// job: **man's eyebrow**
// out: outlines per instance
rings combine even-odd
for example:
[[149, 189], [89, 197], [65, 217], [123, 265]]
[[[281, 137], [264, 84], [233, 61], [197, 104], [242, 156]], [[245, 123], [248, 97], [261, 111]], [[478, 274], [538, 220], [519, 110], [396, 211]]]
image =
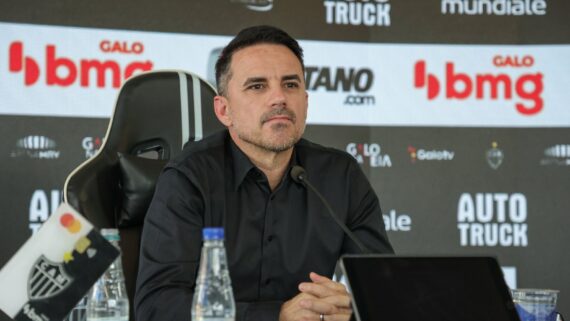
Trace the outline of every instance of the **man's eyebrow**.
[[294, 74], [292, 75], [287, 75], [282, 77], [282, 81], [294, 80], [301, 81], [300, 77], [298, 76], [300, 75]]
[[243, 85], [243, 86], [247, 86], [253, 83], [258, 83], [267, 82], [267, 79], [264, 77], [250, 77], [252, 78], [247, 78]]
[[[267, 82], [267, 78], [263, 77], [249, 77], [251, 78], [247, 78], [243, 85], [245, 87], [251, 84], [256, 83], [263, 83]], [[292, 74], [290, 75], [286, 75], [282, 77], [282, 81], [287, 81], [294, 80], [301, 81], [301, 78], [296, 74]]]

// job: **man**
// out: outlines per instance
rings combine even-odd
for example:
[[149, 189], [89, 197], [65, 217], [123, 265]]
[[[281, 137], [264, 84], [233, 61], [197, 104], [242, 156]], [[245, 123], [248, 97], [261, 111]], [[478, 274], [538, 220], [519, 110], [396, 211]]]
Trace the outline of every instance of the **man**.
[[209, 137], [186, 148], [180, 156], [168, 164], [158, 181], [154, 198], [147, 214], [142, 237], [140, 265], [135, 302], [137, 320], [188, 321], [201, 249], [201, 229], [206, 226], [223, 226], [225, 230], [227, 257], [237, 308], [237, 320], [273, 321], [318, 320], [349, 320], [351, 314], [350, 299], [343, 285], [330, 279], [339, 256], [345, 253], [360, 253], [358, 247], [346, 237], [327, 212], [326, 208], [313, 193], [291, 179], [289, 170], [298, 164], [306, 169], [306, 175], [329, 201], [339, 217], [367, 248], [376, 253], [393, 253], [385, 232], [378, 199], [355, 160], [346, 153], [317, 145], [302, 139], [308, 109], [308, 97], [305, 87], [302, 51], [297, 42], [282, 30], [267, 25], [243, 29], [223, 50], [216, 65], [216, 76], [219, 92], [214, 101], [215, 114], [228, 130]]

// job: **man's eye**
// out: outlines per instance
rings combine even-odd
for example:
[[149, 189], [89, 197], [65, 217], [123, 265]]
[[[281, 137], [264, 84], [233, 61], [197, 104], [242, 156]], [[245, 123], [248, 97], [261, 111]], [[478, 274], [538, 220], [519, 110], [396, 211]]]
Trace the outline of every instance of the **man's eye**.
[[254, 85], [250, 85], [248, 88], [248, 89], [259, 90], [260, 90], [264, 88], [263, 84], [252, 84]]
[[295, 82], [289, 82], [291, 83], [287, 83], [285, 84], [286, 88], [298, 88], [299, 86], [299, 84]]

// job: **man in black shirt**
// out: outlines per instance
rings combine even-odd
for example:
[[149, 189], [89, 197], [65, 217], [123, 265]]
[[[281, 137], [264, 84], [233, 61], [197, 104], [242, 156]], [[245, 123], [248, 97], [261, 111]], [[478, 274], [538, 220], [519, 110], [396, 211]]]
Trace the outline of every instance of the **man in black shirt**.
[[224, 226], [227, 256], [237, 307], [237, 320], [273, 321], [318, 320], [349, 320], [351, 313], [349, 297], [344, 286], [330, 279], [339, 256], [345, 253], [360, 253], [359, 249], [336, 224], [316, 195], [291, 179], [290, 172], [294, 165], [305, 167], [307, 177], [331, 204], [337, 215], [369, 250], [378, 253], [393, 253], [385, 231], [378, 199], [357, 163], [346, 153], [314, 144], [301, 138], [304, 131], [309, 97], [305, 90], [302, 50], [296, 41], [283, 31], [272, 27], [260, 26], [244, 29], [224, 48], [216, 65], [216, 76], [219, 92], [214, 101], [215, 114], [228, 129], [189, 146], [180, 155], [168, 164], [159, 179], [154, 197], [146, 217], [142, 238], [140, 264], [135, 303], [137, 320], [188, 321], [200, 256], [202, 228], [206, 226]]

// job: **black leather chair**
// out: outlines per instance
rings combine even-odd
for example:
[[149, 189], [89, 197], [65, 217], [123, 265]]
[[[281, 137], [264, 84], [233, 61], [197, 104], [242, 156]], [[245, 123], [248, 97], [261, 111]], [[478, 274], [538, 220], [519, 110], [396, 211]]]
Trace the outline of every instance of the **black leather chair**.
[[120, 90], [113, 115], [101, 148], [96, 155], [79, 166], [68, 176], [64, 189], [64, 200], [75, 208], [98, 228], [118, 227], [121, 238], [122, 260], [125, 276], [127, 290], [131, 306], [131, 320], [133, 320], [133, 301], [138, 265], [140, 238], [144, 216], [152, 196], [156, 179], [166, 162], [179, 153], [187, 142], [198, 140], [207, 135], [224, 127], [216, 119], [213, 109], [213, 101], [216, 91], [210, 84], [193, 74], [181, 71], [155, 71], [138, 75], [126, 81]]

